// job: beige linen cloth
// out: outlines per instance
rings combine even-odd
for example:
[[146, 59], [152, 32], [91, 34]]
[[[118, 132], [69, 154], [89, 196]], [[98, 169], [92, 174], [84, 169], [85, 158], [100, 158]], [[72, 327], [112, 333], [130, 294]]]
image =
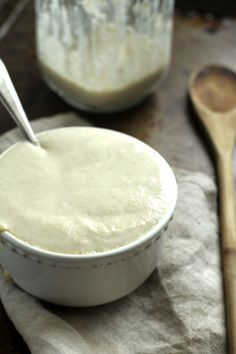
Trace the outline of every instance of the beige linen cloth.
[[[184, 171], [176, 171], [179, 191], [178, 203], [173, 221], [164, 236], [162, 254], [158, 261], [156, 269], [147, 281], [130, 295], [113, 303], [93, 308], [69, 308], [50, 305], [37, 300], [21, 290], [0, 272], [0, 296], [3, 304], [11, 320], [28, 345], [32, 353], [39, 354], [101, 354], [130, 354], [134, 353], [145, 354], [171, 354], [175, 353], [188, 354], [192, 353], [201, 354], [221, 354], [226, 352], [225, 345], [225, 330], [222, 286], [215, 206], [216, 189], [214, 183], [206, 176], [200, 173], [192, 173]], [[33, 126], [36, 131], [62, 126], [89, 125], [71, 113], [34, 121]], [[0, 139], [0, 152], [20, 138], [16, 129], [3, 135]]]

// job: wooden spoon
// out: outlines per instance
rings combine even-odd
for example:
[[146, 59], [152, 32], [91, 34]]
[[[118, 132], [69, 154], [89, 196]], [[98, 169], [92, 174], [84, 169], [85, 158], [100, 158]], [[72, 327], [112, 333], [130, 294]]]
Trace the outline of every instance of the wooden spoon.
[[230, 70], [221, 66], [213, 65], [206, 67], [190, 76], [189, 87], [190, 95], [195, 108], [212, 141], [214, 148], [219, 181], [220, 207], [220, 216], [221, 236], [222, 254], [226, 307], [227, 328], [229, 345], [229, 353], [236, 354], [236, 239], [235, 216], [234, 191], [234, 183], [232, 167], [232, 156], [236, 135], [236, 74]]

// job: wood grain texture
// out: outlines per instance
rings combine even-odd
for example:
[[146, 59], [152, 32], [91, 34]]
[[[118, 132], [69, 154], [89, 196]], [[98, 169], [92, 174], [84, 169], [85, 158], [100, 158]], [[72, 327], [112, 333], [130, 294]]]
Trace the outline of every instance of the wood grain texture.
[[[11, 29], [14, 23], [20, 15], [21, 13], [24, 9], [29, 1], [30, 0], [21, 0], [16, 2], [15, 3], [15, 4], [11, 11], [7, 17], [3, 18], [2, 23], [0, 29], [0, 40], [4, 38]], [[8, 5], [8, 1], [6, 4]], [[4, 13], [6, 13], [5, 10]]]
[[[196, 126], [193, 113], [187, 99], [187, 84], [190, 73], [206, 62], [222, 62], [236, 68], [235, 60], [236, 54], [236, 21], [215, 22], [198, 19], [188, 19], [184, 17], [177, 17], [175, 23], [172, 63], [168, 74], [161, 88], [137, 107], [127, 112], [114, 115], [96, 116], [82, 112], [77, 112], [98, 126], [105, 127], [125, 132], [141, 139], [159, 151], [172, 165], [213, 175], [213, 169], [211, 159], [207, 152], [208, 145], [201, 132]], [[34, 39], [34, 19], [33, 0], [31, 0], [15, 22], [12, 27], [0, 42], [0, 56], [5, 62], [13, 79], [26, 111], [31, 119], [62, 112], [73, 110], [50, 90], [42, 80], [37, 64]], [[22, 353], [28, 353], [26, 346], [5, 314], [4, 309], [0, 306], [0, 354]], [[14, 123], [5, 110], [0, 106], [0, 134], [14, 127]]]
[[[214, 147], [220, 199], [220, 215], [220, 233], [225, 296], [228, 342], [229, 344], [229, 354], [236, 354], [236, 249], [236, 231], [234, 182], [232, 164], [233, 151], [236, 135], [236, 75], [232, 72], [216, 66], [208, 66], [193, 74], [190, 79], [189, 87], [193, 103], [200, 119], [206, 129]], [[223, 94], [221, 89], [224, 88]]]
[[227, 327], [229, 347], [229, 354], [236, 354], [236, 276], [235, 278], [236, 270], [236, 235], [234, 190], [234, 183], [232, 171], [232, 157], [230, 151], [224, 153], [220, 153], [218, 157], [218, 163], [217, 165], [218, 169], [220, 196], [220, 219], [221, 233], [222, 255], [224, 282], [225, 291], [226, 311]]
[[182, 11], [187, 12], [196, 11], [204, 14], [208, 13], [209, 17], [213, 14], [217, 15], [218, 16], [226, 15], [231, 16], [235, 16], [236, 14], [236, 2], [233, 0], [197, 0], [193, 1], [185, 0], [176, 0], [176, 4], [178, 9]]

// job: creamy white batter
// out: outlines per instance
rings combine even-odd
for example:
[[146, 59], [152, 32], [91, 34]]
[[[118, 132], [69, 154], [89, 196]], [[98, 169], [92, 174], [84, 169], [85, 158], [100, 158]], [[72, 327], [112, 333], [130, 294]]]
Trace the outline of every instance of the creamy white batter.
[[124, 134], [102, 129], [85, 127], [81, 128], [65, 128], [44, 132], [38, 136], [43, 149], [26, 142], [22, 142], [16, 145], [0, 158], [0, 224], [18, 238], [34, 246], [47, 250], [60, 253], [79, 254], [85, 254], [105, 251], [117, 248], [135, 241], [154, 226], [160, 222], [170, 206], [173, 191], [169, 169], [161, 157], [145, 144]]
[[[170, 28], [161, 16], [157, 16], [156, 11], [152, 14], [148, 13], [150, 21], [136, 19], [136, 29], [128, 24], [128, 16], [126, 12], [130, 5], [130, 1], [116, 7], [124, 13], [113, 12], [118, 16], [113, 22], [107, 22], [104, 17], [104, 13], [99, 10], [102, 2], [90, 1], [81, 2], [81, 6], [75, 7], [72, 14], [69, 10], [71, 6], [60, 6], [54, 1], [53, 15], [41, 10], [37, 22], [37, 47], [40, 66], [47, 80], [57, 91], [71, 102], [75, 104], [99, 111], [110, 111], [122, 109], [134, 104], [144, 97], [156, 83], [168, 65], [170, 53]], [[136, 9], [141, 17], [142, 10]], [[146, 6], [146, 10], [150, 10], [150, 6]], [[148, 32], [148, 22], [150, 28]], [[156, 24], [151, 26], [152, 22]]]

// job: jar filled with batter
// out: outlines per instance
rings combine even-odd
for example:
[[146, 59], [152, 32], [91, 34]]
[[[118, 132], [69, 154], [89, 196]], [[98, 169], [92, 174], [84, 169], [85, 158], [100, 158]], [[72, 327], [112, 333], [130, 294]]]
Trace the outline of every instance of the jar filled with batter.
[[36, 0], [36, 36], [38, 60], [44, 78], [50, 87], [73, 106], [94, 112], [114, 112], [123, 110], [133, 106], [154, 90], [168, 68], [171, 49], [172, 21], [173, 0]]

